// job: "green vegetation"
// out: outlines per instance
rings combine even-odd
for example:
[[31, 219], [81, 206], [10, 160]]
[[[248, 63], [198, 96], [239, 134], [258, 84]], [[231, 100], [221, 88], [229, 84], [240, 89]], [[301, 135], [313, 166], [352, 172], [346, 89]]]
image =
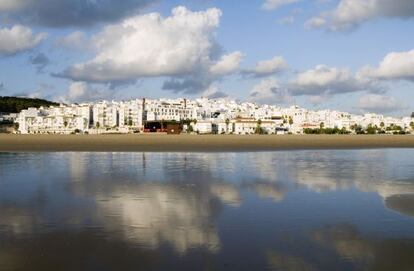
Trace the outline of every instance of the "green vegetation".
[[261, 126], [262, 122], [260, 119], [257, 121], [257, 125], [255, 129], [255, 134], [266, 134], [265, 128], [264, 130]]
[[18, 113], [21, 111], [30, 107], [34, 107], [38, 108], [42, 106], [48, 107], [49, 106], [55, 105], [56, 106], [60, 104], [56, 103], [42, 99], [23, 98], [15, 97], [1, 97], [0, 95], [0, 112], [5, 113]]
[[335, 128], [325, 128], [324, 122], [320, 123], [320, 128], [310, 129], [304, 129], [304, 134], [349, 134], [352, 132], [356, 134], [371, 134], [369, 135], [378, 134], [386, 134], [403, 135], [409, 133], [405, 131], [401, 126], [393, 125], [388, 126], [384, 130], [385, 124], [381, 123], [380, 126], [370, 124], [365, 129], [359, 125], [353, 125], [350, 127], [350, 131], [344, 128], [340, 129], [335, 127]]
[[289, 125], [293, 125], [293, 119], [290, 115], [289, 118]]
[[324, 128], [323, 129], [323, 125], [319, 125], [322, 126], [321, 128], [312, 129], [310, 128], [304, 129], [304, 133], [307, 134], [349, 134], [351, 133], [344, 128], [340, 129], [335, 127], [336, 128]]

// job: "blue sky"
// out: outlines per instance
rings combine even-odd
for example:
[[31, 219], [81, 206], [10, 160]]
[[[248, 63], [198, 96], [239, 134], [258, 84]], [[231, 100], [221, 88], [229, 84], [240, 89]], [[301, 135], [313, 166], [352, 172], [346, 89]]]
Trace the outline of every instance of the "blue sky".
[[105, 99], [126, 99], [138, 97], [228, 97], [246, 101], [283, 105], [297, 104], [309, 108], [329, 108], [358, 113], [374, 112], [404, 116], [414, 111], [414, 42], [414, 2], [409, 0], [251, 0], [247, 1], [223, 0], [164, 1], [160, 0], [127, 0], [120, 2], [113, 0], [56, 1], [40, 0], [0, 0], [0, 95], [13, 95], [39, 97], [68, 102], [78, 102]]

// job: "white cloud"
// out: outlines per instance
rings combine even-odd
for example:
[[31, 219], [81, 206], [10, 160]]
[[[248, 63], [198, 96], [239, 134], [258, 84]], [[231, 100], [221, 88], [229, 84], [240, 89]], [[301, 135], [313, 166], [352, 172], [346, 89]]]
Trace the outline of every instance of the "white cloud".
[[91, 47], [85, 33], [81, 31], [74, 31], [67, 35], [59, 38], [56, 41], [56, 45], [62, 47], [70, 49], [86, 49]]
[[374, 78], [385, 80], [403, 80], [414, 81], [414, 50], [406, 52], [392, 52], [385, 56], [385, 57], [376, 68], [367, 66], [363, 68], [359, 71], [360, 76], [364, 76]]
[[[410, 0], [341, 0], [335, 10], [322, 13], [320, 16], [313, 18], [306, 24], [309, 26], [320, 27], [326, 25], [331, 31], [345, 31], [354, 28], [367, 21], [383, 17], [392, 18], [410, 18], [414, 17], [414, 1]], [[325, 23], [321, 22], [325, 21]]]
[[321, 17], [314, 17], [305, 22], [305, 27], [308, 28], [318, 28], [324, 26], [326, 23], [326, 19]]
[[55, 98], [57, 101], [66, 103], [85, 102], [96, 101], [100, 100], [111, 99], [115, 96], [115, 92], [102, 89], [97, 89], [92, 87], [85, 82], [74, 82], [70, 84], [66, 94], [63, 96]]
[[265, 1], [262, 6], [263, 9], [270, 10], [274, 10], [282, 6], [292, 4], [300, 1], [302, 0], [265, 0]]
[[220, 9], [212, 8], [205, 11], [193, 12], [184, 7], [173, 8], [171, 17], [163, 18], [158, 12], [129, 18], [117, 24], [110, 25], [92, 38], [91, 42], [95, 45], [96, 55], [92, 60], [74, 65], [65, 71], [62, 75], [77, 81], [99, 82], [103, 83], [130, 80], [146, 77], [171, 77], [164, 89], [171, 89], [170, 86], [177, 87], [175, 91], [183, 91], [198, 84], [204, 88], [191, 91], [201, 91], [205, 89], [219, 76], [230, 73], [237, 69], [242, 57], [240, 52], [231, 53], [220, 58], [218, 47], [215, 37], [215, 31], [219, 25], [221, 13]]
[[237, 51], [237, 52], [222, 56], [220, 60], [211, 66], [210, 69], [211, 74], [216, 75], [225, 75], [230, 74], [236, 72], [239, 68], [241, 60], [242, 62], [243, 55], [242, 53]]
[[0, 28], [0, 55], [11, 55], [15, 54], [19, 52], [26, 51], [31, 49], [38, 45], [41, 41], [45, 39], [47, 35], [46, 33], [42, 33], [34, 34], [30, 28], [20, 25], [16, 25], [10, 28]]
[[273, 78], [268, 78], [263, 80], [253, 87], [252, 91], [250, 93], [250, 100], [254, 102], [263, 103], [269, 104], [274, 103], [278, 104], [283, 103], [287, 103], [291, 102], [291, 98], [288, 93], [285, 89], [281, 87], [277, 79]]
[[225, 98], [229, 96], [228, 95], [222, 91], [216, 86], [214, 85], [212, 85], [204, 91], [201, 96], [206, 98], [213, 99]]
[[398, 101], [393, 97], [374, 94], [369, 94], [367, 95], [361, 96], [358, 101], [358, 108], [363, 110], [367, 112], [382, 113], [387, 113], [391, 112], [405, 109], [406, 107], [404, 104]]
[[276, 56], [269, 60], [259, 61], [253, 69], [248, 69], [243, 71], [243, 74], [250, 76], [257, 77], [262, 77], [271, 75], [282, 71], [288, 68], [288, 64], [287, 63], [282, 56]]
[[354, 76], [348, 69], [333, 68], [323, 65], [319, 65], [314, 68], [300, 73], [297, 76], [289, 85], [289, 92], [295, 96], [306, 95], [315, 96], [332, 95], [351, 92], [370, 90], [374, 89], [374, 84], [371, 80], [366, 80], [358, 76]]
[[286, 17], [280, 18], [278, 21], [279, 24], [284, 25], [293, 24], [295, 20], [295, 17], [293, 16], [288, 16]]

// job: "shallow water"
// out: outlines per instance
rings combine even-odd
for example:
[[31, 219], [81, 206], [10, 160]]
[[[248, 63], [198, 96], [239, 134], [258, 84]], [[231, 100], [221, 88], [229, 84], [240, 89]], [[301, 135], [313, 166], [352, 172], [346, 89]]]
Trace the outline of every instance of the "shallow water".
[[378, 150], [327, 150], [236, 153], [0, 153], [0, 270], [288, 270], [414, 270], [414, 149], [382, 149]]

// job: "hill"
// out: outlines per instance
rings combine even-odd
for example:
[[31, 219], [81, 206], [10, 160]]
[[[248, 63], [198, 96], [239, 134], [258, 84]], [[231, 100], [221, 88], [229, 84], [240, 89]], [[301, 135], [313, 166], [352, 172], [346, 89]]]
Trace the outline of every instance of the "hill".
[[60, 105], [57, 103], [53, 102], [42, 99], [32, 98], [9, 97], [1, 97], [0, 95], [0, 112], [3, 113], [18, 113], [22, 110], [26, 109], [30, 107], [34, 107], [38, 108], [42, 106], [46, 106], [44, 107], [55, 105]]

